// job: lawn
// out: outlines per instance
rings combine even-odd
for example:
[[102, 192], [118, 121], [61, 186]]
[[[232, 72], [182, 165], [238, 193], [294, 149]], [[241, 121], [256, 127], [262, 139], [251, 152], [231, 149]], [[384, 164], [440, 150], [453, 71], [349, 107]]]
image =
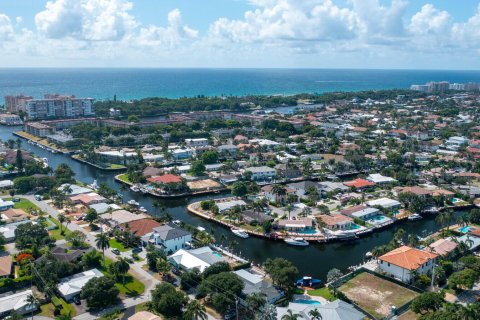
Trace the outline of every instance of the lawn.
[[[52, 217], [47, 218], [58, 227], [56, 228], [58, 229], [50, 230], [49, 229], [49, 234], [57, 240], [65, 239], [66, 238], [64, 237], [72, 232], [68, 229], [65, 230], [64, 234], [63, 236], [60, 232], [60, 225], [59, 221]], [[62, 228], [64, 228], [63, 226]]]
[[125, 248], [123, 244], [119, 242], [114, 238], [109, 241], [110, 247], [111, 248], [113, 249], [114, 248], [118, 249], [121, 252], [125, 252], [131, 249], [127, 248]]
[[393, 305], [398, 308], [412, 300], [420, 294], [391, 282], [378, 277], [366, 272], [364, 272], [351, 279], [337, 289], [341, 292], [348, 298], [357, 304], [375, 317], [380, 318], [387, 316], [390, 312]]
[[[121, 276], [119, 276], [115, 285], [119, 290], [121, 295], [130, 296], [137, 296], [141, 294], [145, 291], [145, 285], [137, 279], [128, 273], [125, 277], [125, 285], [123, 285], [122, 280], [123, 280]], [[110, 259], [105, 257], [106, 267], [101, 269], [101, 272], [106, 275], [111, 275], [108, 266], [114, 262]]]
[[53, 297], [51, 303], [45, 304], [40, 306], [40, 313], [36, 315], [53, 318], [54, 316], [54, 311], [55, 307], [53, 301], [58, 304], [62, 306], [61, 313], [61, 315], [69, 316], [73, 317], [76, 315], [76, 311], [74, 307], [70, 304], [68, 304], [65, 300], [61, 298]]
[[133, 183], [129, 180], [128, 175], [127, 173], [123, 173], [125, 174], [121, 174], [117, 176], [119, 180], [120, 180], [127, 183]]
[[324, 298], [330, 301], [332, 301], [336, 299], [335, 297], [326, 286], [322, 288], [314, 290], [309, 290], [307, 291], [308, 295], [315, 296], [319, 296]]
[[110, 164], [109, 168], [112, 169], [125, 169], [126, 167], [122, 165], [116, 164]]
[[[37, 206], [27, 199], [23, 198], [19, 198], [20, 200], [19, 202], [15, 202], [14, 204], [14, 208], [17, 209], [21, 209], [25, 211], [26, 212], [28, 212], [28, 209], [40, 210]], [[7, 198], [4, 200], [10, 200], [13, 198]]]

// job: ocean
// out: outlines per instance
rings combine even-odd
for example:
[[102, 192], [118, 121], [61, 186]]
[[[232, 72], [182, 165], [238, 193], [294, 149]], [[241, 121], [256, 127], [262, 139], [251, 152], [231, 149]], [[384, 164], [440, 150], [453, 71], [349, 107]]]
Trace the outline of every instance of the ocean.
[[98, 99], [113, 99], [114, 95], [119, 99], [127, 100], [158, 96], [171, 98], [190, 97], [200, 95], [210, 96], [271, 95], [287, 95], [299, 93], [319, 93], [335, 91], [353, 91], [401, 88], [406, 89], [412, 84], [421, 84], [431, 81], [445, 81], [462, 83], [469, 82], [480, 82], [480, 71], [441, 71], [419, 70], [380, 70], [316, 69], [0, 69], [0, 97], [17, 94], [23, 94], [41, 98], [46, 93], [74, 94], [78, 97], [90, 97]]

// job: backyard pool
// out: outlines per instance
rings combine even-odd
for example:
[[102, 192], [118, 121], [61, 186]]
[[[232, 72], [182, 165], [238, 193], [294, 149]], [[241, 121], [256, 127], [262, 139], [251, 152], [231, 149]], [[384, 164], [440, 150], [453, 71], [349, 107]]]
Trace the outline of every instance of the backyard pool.
[[319, 305], [322, 304], [318, 301], [314, 300], [300, 299], [299, 299], [294, 301], [295, 303], [306, 304], [315, 305]]
[[458, 231], [464, 233], [468, 233], [471, 228], [470, 226], [464, 226], [460, 228], [459, 227]]
[[303, 234], [312, 235], [317, 233], [317, 230], [313, 229], [306, 229], [308, 230], [304, 230], [296, 232], [296, 233], [301, 234]]

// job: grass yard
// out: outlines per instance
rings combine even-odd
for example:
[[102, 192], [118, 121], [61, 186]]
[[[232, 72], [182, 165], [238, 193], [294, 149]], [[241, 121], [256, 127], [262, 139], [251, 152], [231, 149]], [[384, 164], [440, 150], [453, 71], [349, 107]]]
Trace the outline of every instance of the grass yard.
[[124, 245], [116, 240], [115, 238], [114, 238], [109, 241], [110, 247], [112, 249], [116, 248], [117, 249], [121, 252], [125, 252], [129, 250], [131, 249], [129, 249], [124, 247]]
[[110, 164], [109, 167], [111, 169], [126, 169], [126, 167], [122, 165], [116, 164]]
[[[125, 285], [123, 285], [122, 280], [123, 280], [122, 276], [119, 276], [115, 285], [119, 290], [121, 295], [128, 296], [137, 296], [141, 294], [145, 291], [145, 285], [140, 281], [128, 273], [125, 277]], [[114, 262], [110, 259], [105, 257], [106, 266], [100, 270], [104, 275], [111, 275], [108, 266]]]
[[419, 295], [418, 293], [391, 282], [375, 276], [369, 273], [365, 272], [358, 275], [341, 286], [337, 289], [341, 292], [348, 298], [353, 301], [372, 315], [377, 318], [381, 318], [390, 314], [392, 304], [398, 308], [399, 308]]
[[313, 296], [319, 296], [324, 298], [330, 301], [332, 301], [336, 299], [335, 297], [326, 286], [322, 288], [314, 290], [309, 290], [307, 291], [308, 295]]
[[[63, 236], [60, 232], [60, 222], [54, 218], [53, 217], [49, 217], [48, 220], [49, 220], [57, 226], [57, 229], [51, 230], [49, 230], [49, 234], [57, 240], [65, 239], [66, 236], [72, 232], [68, 229], [65, 230], [64, 234]], [[62, 229], [65, 228], [63, 225]]]
[[121, 174], [117, 176], [119, 180], [120, 180], [127, 183], [131, 183], [131, 182], [128, 177], [128, 174], [126, 173], [122, 174]]
[[[18, 202], [14, 202], [14, 208], [17, 209], [21, 209], [25, 211], [26, 213], [30, 209], [36, 210], [40, 210], [37, 206], [27, 199], [23, 198], [18, 198], [21, 200]], [[10, 200], [13, 198], [7, 198], [4, 200]]]
[[53, 302], [55, 299], [55, 303], [62, 306], [61, 311], [61, 315], [69, 316], [73, 317], [76, 315], [76, 311], [73, 305], [67, 303], [64, 299], [55, 297], [52, 297], [52, 302], [40, 306], [40, 312], [36, 315], [52, 318], [54, 317], [54, 313], [55, 307]]

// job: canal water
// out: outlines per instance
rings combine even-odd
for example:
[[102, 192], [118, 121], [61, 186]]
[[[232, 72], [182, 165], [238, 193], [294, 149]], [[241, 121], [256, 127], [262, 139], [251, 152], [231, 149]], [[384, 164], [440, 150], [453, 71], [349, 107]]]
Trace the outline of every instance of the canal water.
[[[362, 262], [366, 252], [371, 251], [373, 247], [388, 243], [397, 229], [401, 227], [410, 233], [422, 236], [436, 231], [438, 227], [433, 217], [429, 217], [413, 222], [408, 222], [377, 232], [353, 242], [343, 243], [313, 244], [307, 247], [293, 247], [279, 241], [273, 241], [251, 237], [247, 239], [238, 238], [227, 229], [217, 224], [199, 218], [187, 212], [186, 207], [189, 203], [212, 197], [213, 196], [168, 200], [161, 200], [165, 206], [174, 218], [196, 226], [201, 226], [214, 233], [219, 242], [222, 234], [226, 237], [225, 244], [235, 241], [239, 244], [234, 247], [234, 252], [258, 264], [263, 263], [267, 258], [283, 257], [293, 262], [298, 268], [302, 275], [309, 275], [325, 280], [327, 272], [334, 267], [345, 271], [349, 266], [356, 265]], [[68, 164], [76, 174], [75, 178], [90, 185], [96, 178], [98, 184], [105, 183], [123, 194], [124, 201], [134, 199], [147, 209], [149, 213], [154, 214], [156, 210], [153, 206], [154, 197], [132, 192], [128, 190], [120, 191], [120, 184], [114, 180], [115, 173], [102, 171], [71, 159], [68, 155], [54, 154], [38, 147], [27, 143], [26, 140], [22, 140], [22, 147], [42, 158], [48, 158], [50, 167], [54, 168], [62, 163]], [[0, 140], [17, 139], [11, 133], [22, 128], [0, 126]], [[455, 217], [461, 216], [461, 212], [456, 212]]]

